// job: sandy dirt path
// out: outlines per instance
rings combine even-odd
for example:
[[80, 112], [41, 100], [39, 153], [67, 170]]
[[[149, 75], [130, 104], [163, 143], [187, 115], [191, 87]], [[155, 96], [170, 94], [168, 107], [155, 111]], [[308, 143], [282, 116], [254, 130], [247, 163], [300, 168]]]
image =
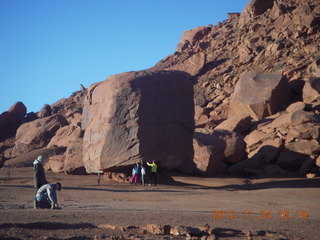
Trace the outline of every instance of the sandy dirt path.
[[[50, 182], [60, 181], [64, 186], [58, 197], [62, 210], [38, 210], [33, 208], [32, 168], [17, 168], [10, 171], [10, 183], [6, 177], [6, 169], [1, 169], [0, 176], [1, 181], [0, 188], [0, 233], [3, 239], [14, 237], [18, 239], [34, 239], [39, 237], [43, 239], [77, 239], [92, 239], [103, 236], [120, 236], [118, 231], [95, 228], [102, 224], [121, 226], [145, 226], [149, 224], [156, 224], [176, 226], [180, 225], [198, 227], [208, 224], [213, 228], [218, 239], [249, 239], [244, 233], [250, 231], [256, 236], [251, 239], [319, 239], [318, 232], [320, 225], [320, 211], [319, 207], [320, 187], [319, 178], [312, 179], [292, 178], [269, 178], [252, 180], [236, 178], [199, 178], [183, 176], [173, 176], [174, 184], [153, 186], [139, 186], [102, 181], [100, 185], [97, 185], [97, 176], [69, 176], [62, 174], [47, 173], [47, 177]], [[142, 235], [147, 239], [164, 238], [158, 236]], [[128, 231], [127, 236], [131, 237]], [[259, 238], [259, 234], [264, 237]]]

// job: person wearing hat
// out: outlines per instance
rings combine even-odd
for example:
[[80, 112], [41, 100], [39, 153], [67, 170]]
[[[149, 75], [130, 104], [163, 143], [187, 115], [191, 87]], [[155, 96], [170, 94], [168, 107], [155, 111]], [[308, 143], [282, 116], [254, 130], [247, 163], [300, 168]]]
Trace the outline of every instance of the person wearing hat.
[[62, 187], [60, 182], [58, 182], [54, 184], [46, 184], [39, 188], [39, 189], [36, 194], [35, 201], [35, 205], [37, 209], [42, 208], [55, 209], [60, 209], [59, 204], [58, 206], [57, 194], [56, 190], [61, 191], [61, 187]]
[[35, 194], [41, 186], [48, 183], [46, 179], [45, 173], [42, 162], [44, 156], [40, 155], [34, 160], [33, 164], [34, 174], [34, 180]]
[[[40, 155], [34, 160], [33, 164], [34, 176], [34, 180], [35, 196], [39, 188], [45, 184], [49, 183], [47, 182], [45, 173], [42, 162], [44, 156]], [[36, 208], [36, 203], [34, 200], [34, 208]]]

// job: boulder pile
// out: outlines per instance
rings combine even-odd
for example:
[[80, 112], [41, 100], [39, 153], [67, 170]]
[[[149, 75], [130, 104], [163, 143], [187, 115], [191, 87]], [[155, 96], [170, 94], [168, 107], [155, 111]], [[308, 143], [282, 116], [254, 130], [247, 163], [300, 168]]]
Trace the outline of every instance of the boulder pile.
[[161, 60], [154, 66], [146, 70], [115, 75], [86, 89], [82, 86], [80, 91], [51, 105], [46, 105], [37, 113], [26, 113], [26, 109], [22, 103], [18, 103], [6, 112], [0, 115], [0, 129], [1, 133], [0, 154], [1, 159], [5, 160], [44, 148], [66, 147], [62, 154], [50, 153], [47, 169], [69, 173], [95, 172], [100, 170], [109, 171], [120, 168], [127, 168], [138, 162], [157, 160], [160, 169], [176, 169], [187, 173], [210, 176], [223, 173], [236, 174], [284, 174], [293, 172], [310, 176], [317, 176], [320, 165], [320, 46], [320, 7], [317, 0], [251, 0], [241, 13], [229, 13], [227, 19], [214, 26], [210, 24], [189, 30], [183, 33], [174, 53]]

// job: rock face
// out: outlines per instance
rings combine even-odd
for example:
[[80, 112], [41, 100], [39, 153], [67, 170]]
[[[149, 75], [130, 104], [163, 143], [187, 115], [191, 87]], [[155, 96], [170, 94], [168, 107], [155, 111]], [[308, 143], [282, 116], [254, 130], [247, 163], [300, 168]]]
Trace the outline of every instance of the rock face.
[[38, 112], [37, 116], [40, 118], [42, 118], [50, 116], [52, 112], [51, 106], [47, 104], [45, 104], [42, 109]]
[[272, 8], [274, 4], [275, 0], [250, 0], [243, 10], [243, 11], [240, 16], [240, 24], [244, 24], [248, 19], [251, 19], [266, 12], [267, 10]]
[[312, 103], [318, 101], [320, 101], [320, 78], [312, 78], [308, 80], [310, 81], [306, 81], [303, 90], [303, 99], [305, 103]]
[[199, 73], [202, 68], [204, 67], [205, 61], [205, 54], [201, 53], [197, 53], [199, 54], [195, 54], [188, 58], [184, 61], [173, 66], [168, 68], [167, 70], [179, 71], [188, 73], [189, 75], [194, 76]]
[[60, 161], [63, 167], [57, 168], [51, 168], [52, 170], [59, 169], [59, 171], [63, 171], [67, 173], [85, 173], [83, 164], [82, 159], [82, 152], [83, 132], [80, 127], [75, 125], [70, 124], [57, 130], [56, 134], [51, 140], [48, 145], [48, 147], [57, 146], [63, 146], [67, 147], [67, 149], [62, 162]]
[[68, 124], [67, 120], [61, 115], [58, 114], [48, 117], [40, 119], [30, 122], [21, 125], [17, 131], [15, 145], [12, 152], [12, 157], [18, 156], [33, 150], [47, 146], [51, 139], [55, 134], [58, 129]]
[[209, 134], [195, 133], [193, 147], [194, 145], [194, 161], [196, 165], [198, 172], [205, 175], [210, 176], [214, 175], [218, 173], [225, 173], [226, 171], [227, 164], [237, 162], [245, 158], [246, 155], [245, 150], [245, 144], [241, 135], [224, 130], [216, 130]]
[[[31, 132], [39, 130], [37, 125], [59, 113], [68, 121], [51, 136], [49, 146], [58, 146], [66, 149], [61, 153], [50, 156], [51, 162], [50, 169], [70, 173], [81, 172], [84, 163], [88, 172], [104, 169], [125, 168], [118, 170], [125, 171], [134, 163], [141, 160], [146, 161], [155, 160], [159, 161], [159, 170], [175, 168], [190, 173], [194, 172], [212, 176], [221, 172], [255, 174], [283, 174], [294, 171], [303, 175], [318, 174], [319, 165], [320, 87], [320, 8], [318, 0], [250, 0], [240, 16], [236, 13], [229, 14], [228, 19], [215, 25], [201, 26], [183, 33], [174, 53], [161, 60], [153, 67], [144, 71], [120, 74], [112, 77], [105, 81], [92, 85], [88, 90], [84, 87], [70, 96], [44, 108], [36, 114], [22, 112], [17, 123], [13, 128], [11, 136], [0, 142], [0, 159], [10, 159], [12, 151], [15, 155], [23, 154], [35, 148], [46, 149], [48, 142], [41, 139], [35, 144], [26, 129], [18, 131], [16, 143], [14, 138], [16, 130], [22, 123], [30, 123]], [[0, 137], [9, 122], [3, 119], [9, 116], [7, 112], [0, 116]], [[194, 127], [197, 132], [192, 139]], [[49, 139], [46, 134], [42, 139]], [[40, 122], [39, 117], [44, 117]]]
[[0, 140], [4, 140], [8, 135], [10, 135], [14, 134], [17, 129], [22, 122], [26, 114], [26, 110], [27, 110], [25, 106], [22, 102], [17, 102], [7, 111], [1, 114], [0, 117]]
[[185, 73], [174, 71], [143, 71], [125, 73], [109, 77], [106, 81], [90, 87], [85, 101], [83, 114], [82, 127], [85, 131], [83, 142], [83, 160], [87, 172], [93, 172], [98, 170], [131, 165], [140, 161], [149, 161], [154, 160], [159, 161], [162, 167], [182, 169], [191, 173], [194, 169], [193, 160], [192, 139], [194, 128], [194, 120], [193, 87]]
[[[244, 170], [253, 169], [263, 169], [267, 164], [276, 163], [282, 170], [307, 172], [313, 167], [310, 163], [310, 156], [319, 154], [320, 150], [320, 146], [318, 140], [320, 132], [319, 118], [318, 118], [311, 113], [298, 109], [297, 110], [270, 117], [269, 121], [259, 126], [245, 137], [246, 149], [249, 158], [230, 167], [228, 170], [231, 174], [238, 173]], [[288, 109], [293, 109], [292, 106]]]
[[194, 29], [183, 32], [183, 33], [178, 44], [177, 45], [176, 49], [177, 51], [181, 51], [185, 49], [188, 45], [192, 45], [196, 42], [200, 40], [206, 36], [211, 30], [211, 26], [202, 26]]
[[236, 86], [233, 94], [231, 98], [230, 111], [232, 115], [238, 115], [244, 113], [246, 113], [254, 119], [256, 120], [260, 120], [268, 116], [272, 115], [281, 109], [289, 99], [288, 88], [286, 82], [281, 75], [277, 74], [271, 74], [261, 73], [254, 71], [246, 73], [241, 77]]

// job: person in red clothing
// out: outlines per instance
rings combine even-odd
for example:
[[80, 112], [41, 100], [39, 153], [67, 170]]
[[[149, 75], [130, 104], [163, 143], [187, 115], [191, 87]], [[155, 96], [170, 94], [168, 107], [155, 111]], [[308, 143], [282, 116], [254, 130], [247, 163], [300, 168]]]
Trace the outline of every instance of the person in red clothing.
[[137, 163], [132, 170], [132, 173], [131, 184], [137, 184], [138, 177], [139, 171], [139, 164]]

